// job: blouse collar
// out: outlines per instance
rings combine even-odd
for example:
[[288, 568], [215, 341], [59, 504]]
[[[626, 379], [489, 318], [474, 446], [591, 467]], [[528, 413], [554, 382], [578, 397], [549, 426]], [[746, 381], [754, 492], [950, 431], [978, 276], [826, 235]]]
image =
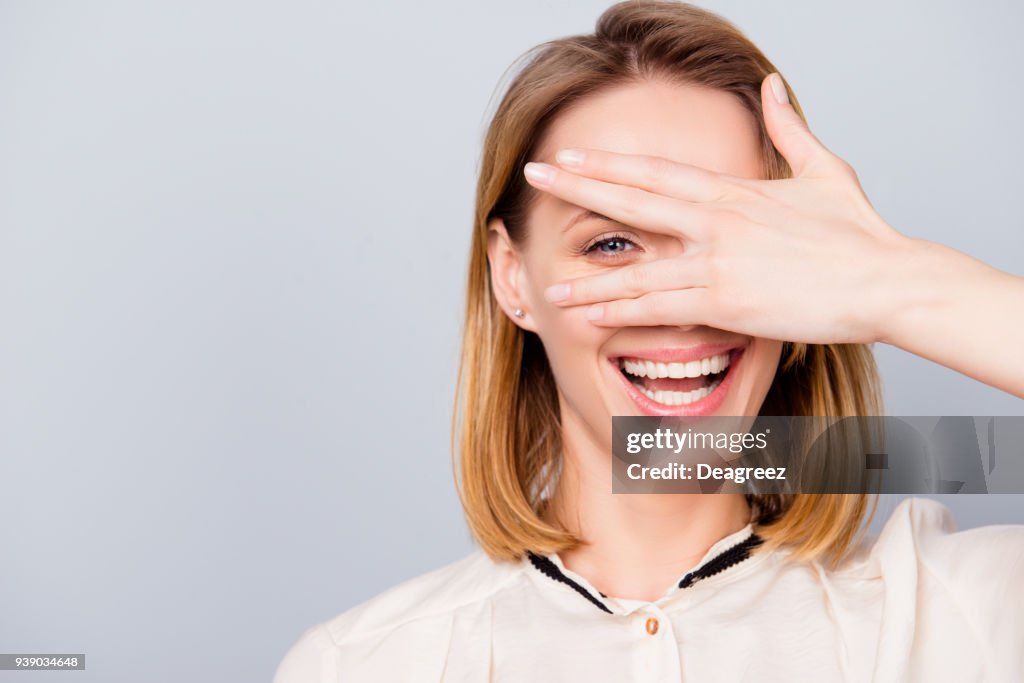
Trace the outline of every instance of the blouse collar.
[[[754, 532], [752, 523], [748, 523], [745, 527], [724, 537], [713, 544], [698, 562], [669, 586], [657, 602], [661, 602], [702, 580], [722, 573], [750, 558], [752, 549], [763, 543], [763, 539]], [[566, 567], [557, 553], [541, 555], [528, 551], [527, 556], [533, 568], [551, 580], [565, 585], [574, 590], [601, 610], [609, 613], [628, 614], [650, 603], [643, 600], [611, 598], [598, 591], [586, 578]]]

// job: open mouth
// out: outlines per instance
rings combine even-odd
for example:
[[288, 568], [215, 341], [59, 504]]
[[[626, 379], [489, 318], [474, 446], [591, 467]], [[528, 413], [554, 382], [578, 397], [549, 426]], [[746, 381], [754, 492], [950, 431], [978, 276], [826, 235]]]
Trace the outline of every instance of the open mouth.
[[609, 359], [617, 366], [634, 400], [645, 412], [666, 413], [711, 412], [719, 405], [727, 387], [723, 387], [745, 350], [741, 347], [710, 353], [694, 360], [664, 361], [628, 355]]

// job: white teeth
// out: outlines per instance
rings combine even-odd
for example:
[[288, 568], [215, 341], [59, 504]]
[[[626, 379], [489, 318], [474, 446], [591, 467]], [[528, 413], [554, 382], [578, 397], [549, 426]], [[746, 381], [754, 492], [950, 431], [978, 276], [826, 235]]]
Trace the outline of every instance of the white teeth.
[[670, 377], [676, 378], [699, 377], [703, 375], [715, 374], [729, 367], [729, 352], [719, 355], [684, 363], [667, 363], [647, 361], [642, 359], [620, 359], [620, 365], [628, 374], [641, 377], [658, 378]]
[[698, 401], [704, 398], [717, 388], [721, 382], [720, 380], [708, 386], [688, 392], [664, 391], [663, 390], [653, 391], [639, 385], [637, 389], [654, 401], [667, 405], [687, 405]]

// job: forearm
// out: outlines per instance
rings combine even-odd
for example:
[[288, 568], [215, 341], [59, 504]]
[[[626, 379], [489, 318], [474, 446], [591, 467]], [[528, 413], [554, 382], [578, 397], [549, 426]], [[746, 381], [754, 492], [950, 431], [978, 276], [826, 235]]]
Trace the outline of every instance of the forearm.
[[952, 248], [923, 240], [908, 240], [892, 267], [892, 279], [884, 288], [892, 294], [881, 310], [877, 339], [938, 363], [1024, 399], [1024, 278], [1001, 271]]

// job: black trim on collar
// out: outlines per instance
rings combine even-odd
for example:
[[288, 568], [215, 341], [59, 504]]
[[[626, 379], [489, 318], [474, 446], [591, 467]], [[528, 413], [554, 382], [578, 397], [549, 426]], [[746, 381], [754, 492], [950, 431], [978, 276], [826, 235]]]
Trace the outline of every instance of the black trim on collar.
[[[750, 551], [763, 543], [763, 539], [755, 533], [739, 543], [725, 550], [692, 572], [685, 575], [678, 585], [679, 589], [685, 589], [700, 580], [714, 575], [750, 557]], [[613, 613], [609, 608], [578, 583], [564, 574], [550, 558], [527, 551], [530, 562], [539, 571], [546, 576], [571, 587], [604, 612]], [[606, 597], [602, 592], [602, 597]]]
[[696, 570], [685, 575], [678, 585], [680, 589], [686, 588], [700, 580], [716, 574], [750, 557], [750, 550], [762, 544], [764, 540], [755, 533], [751, 535], [743, 541], [729, 548], [713, 558]]
[[540, 572], [552, 579], [566, 584], [581, 594], [603, 611], [608, 613], [612, 613], [610, 609], [579, 584], [565, 575], [549, 558], [535, 554], [531, 551], [528, 551], [528, 555], [531, 562]]

